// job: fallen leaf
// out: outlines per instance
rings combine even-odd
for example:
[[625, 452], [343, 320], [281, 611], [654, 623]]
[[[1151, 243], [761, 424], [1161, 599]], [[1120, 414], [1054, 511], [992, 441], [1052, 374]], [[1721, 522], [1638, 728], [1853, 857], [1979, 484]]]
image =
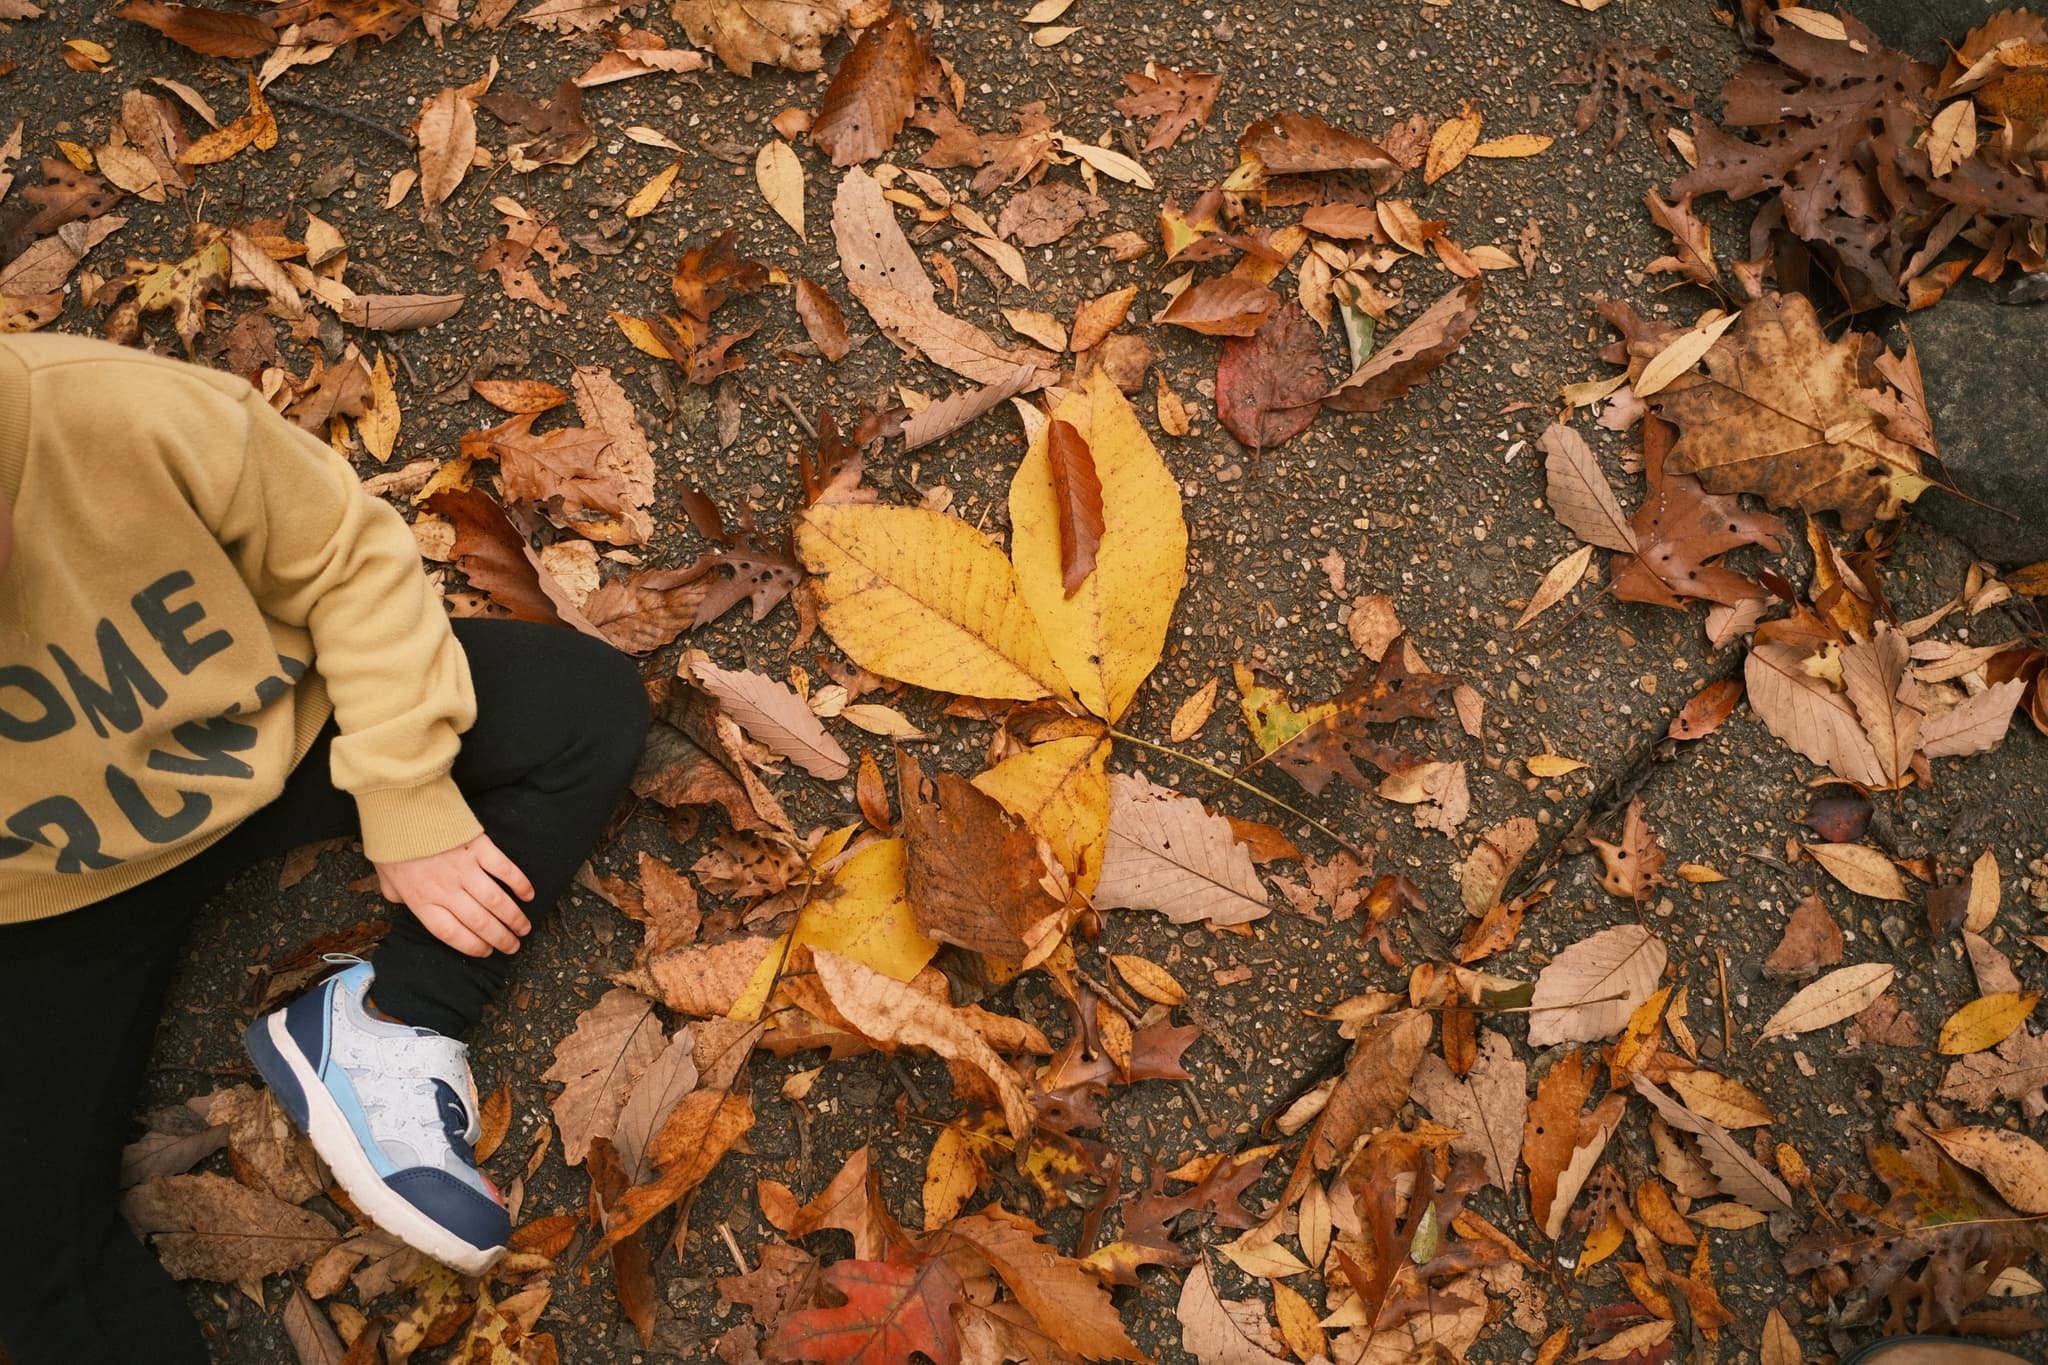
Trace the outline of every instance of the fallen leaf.
[[821, 107], [808, 135], [831, 156], [834, 166], [852, 166], [887, 153], [911, 112], [925, 68], [930, 59], [928, 39], [910, 13], [896, 10], [880, 23], [864, 30], [829, 82]]
[[981, 1072], [995, 1088], [1011, 1135], [1022, 1139], [1032, 1128], [1033, 1113], [1016, 1074], [960, 1013], [863, 965], [828, 951], [813, 951], [819, 981], [833, 1007], [863, 1036], [888, 1051], [900, 1046], [921, 1047]]
[[1562, 1232], [1564, 1221], [1620, 1120], [1625, 1102], [1619, 1093], [1610, 1093], [1589, 1113], [1581, 1113], [1596, 1074], [1576, 1048], [1554, 1061], [1539, 1082], [1525, 1122], [1521, 1150], [1529, 1171], [1528, 1183], [1531, 1213], [1546, 1236], [1555, 1242]]
[[1131, 93], [1114, 101], [1119, 112], [1134, 120], [1149, 117], [1154, 120], [1142, 149], [1148, 152], [1171, 148], [1192, 127], [1206, 127], [1222, 82], [1219, 74], [1152, 65], [1145, 72], [1127, 73], [1122, 79]]
[[1845, 938], [1818, 896], [1808, 895], [1802, 899], [1788, 922], [1782, 940], [1762, 965], [1767, 976], [1801, 978], [1841, 962]]
[[205, 55], [239, 60], [260, 56], [277, 46], [277, 34], [258, 18], [249, 15], [182, 4], [163, 4], [150, 0], [133, 0], [114, 14], [118, 17], [147, 25], [182, 46]]
[[1378, 1018], [1360, 1032], [1344, 1069], [1315, 1123], [1301, 1157], [1278, 1203], [1282, 1209], [1293, 1204], [1315, 1177], [1349, 1152], [1356, 1139], [1387, 1123], [1408, 1100], [1410, 1084], [1433, 1031], [1434, 1024], [1428, 1011], [1408, 1009]]
[[441, 90], [426, 101], [412, 129], [419, 146], [421, 200], [429, 211], [434, 210], [452, 195], [472, 167], [478, 141], [473, 102], [489, 88], [491, 77], [489, 73], [468, 85]]
[[1111, 960], [1119, 975], [1138, 994], [1157, 1003], [1175, 1005], [1183, 1003], [1187, 998], [1187, 992], [1173, 976], [1163, 968], [1145, 958], [1127, 954], [1111, 954]]
[[718, 698], [723, 711], [737, 721], [748, 734], [778, 756], [792, 760], [812, 776], [824, 781], [836, 781], [849, 773], [852, 761], [800, 697], [780, 682], [750, 670], [726, 670], [701, 657], [685, 661], [691, 676], [707, 691]]
[[845, 26], [845, 0], [672, 0], [671, 11], [695, 44], [712, 50], [729, 71], [744, 78], [752, 75], [756, 62], [807, 73], [822, 67], [822, 46]]
[[1137, 286], [1130, 285], [1087, 301], [1077, 308], [1069, 332], [1069, 349], [1077, 354], [1091, 350], [1100, 344], [1123, 323], [1137, 295]]
[[1205, 334], [1235, 337], [1251, 336], [1261, 328], [1279, 303], [1278, 296], [1265, 285], [1234, 275], [1227, 275], [1201, 282], [1181, 292], [1154, 319], [1155, 324], [1177, 326]]
[[1239, 139], [1240, 150], [1258, 159], [1268, 174], [1281, 175], [1341, 170], [1362, 170], [1372, 172], [1394, 172], [1401, 169], [1382, 145], [1340, 129], [1313, 115], [1290, 112], [1254, 122]]
[[[1929, 486], [1916, 451], [1887, 435], [1862, 398], [1864, 349], [1853, 332], [1830, 344], [1822, 332], [1812, 305], [1802, 296], [1769, 296], [1742, 310], [1739, 327], [1704, 352], [1710, 379], [1664, 393], [1653, 406], [1682, 430], [1670, 460], [1675, 471], [1695, 475], [1714, 493], [1752, 492], [1774, 506], [1840, 512], [1844, 531], [1858, 531], [1875, 519], [1889, 519]], [[1653, 394], [1637, 382], [1638, 396]]]
[[1554, 422], [1536, 442], [1546, 454], [1546, 497], [1553, 515], [1579, 538], [1589, 544], [1631, 553], [1638, 549], [1636, 537], [1590, 447], [1573, 428]]
[[1190, 1271], [1182, 1287], [1174, 1313], [1181, 1324], [1181, 1347], [1201, 1365], [1286, 1365], [1287, 1358], [1272, 1349], [1274, 1335], [1261, 1304], [1255, 1301], [1225, 1301], [1217, 1295], [1205, 1257]]
[[1068, 690], [1037, 622], [1021, 596], [1010, 563], [986, 537], [957, 518], [913, 508], [841, 503], [813, 505], [797, 520], [795, 544], [818, 596], [821, 622], [836, 643], [866, 669], [919, 686], [973, 696], [1030, 699]]
[[1983, 1127], [1960, 1127], [1932, 1131], [1928, 1134], [1952, 1159], [1983, 1177], [2003, 1199], [2022, 1214], [2048, 1214], [2048, 1151], [2030, 1137], [2003, 1129]]
[[1239, 924], [1270, 914], [1269, 896], [1245, 848], [1235, 841], [1228, 820], [1205, 811], [1200, 802], [1156, 786], [1140, 775], [1114, 774], [1110, 779], [1110, 813], [1102, 872], [1093, 900], [1099, 908], [1157, 909], [1175, 923]]
[[1798, 992], [1766, 1022], [1758, 1041], [1779, 1037], [1788, 1037], [1824, 1028], [1859, 1013], [1887, 990], [1896, 975], [1896, 967], [1882, 963], [1862, 963], [1832, 971]]
[[1792, 1208], [1791, 1192], [1780, 1179], [1757, 1162], [1723, 1127], [1697, 1114], [1664, 1094], [1657, 1086], [1639, 1074], [1630, 1078], [1635, 1090], [1647, 1100], [1667, 1124], [1693, 1134], [1699, 1141], [1701, 1156], [1713, 1172], [1722, 1194], [1767, 1214]]
[[1518, 133], [1477, 143], [1466, 154], [1473, 157], [1501, 159], [1530, 157], [1546, 150], [1555, 142], [1550, 135]]
[[1765, 1125], [1775, 1121], [1767, 1105], [1739, 1082], [1714, 1072], [1713, 1071], [1673, 1072], [1669, 1083], [1693, 1112], [1725, 1128], [1732, 1129]]
[[1528, 1109], [1527, 1069], [1503, 1034], [1482, 1029], [1475, 1061], [1464, 1076], [1455, 1075], [1443, 1060], [1433, 1055], [1424, 1056], [1413, 1082], [1412, 1093], [1435, 1120], [1461, 1131], [1451, 1142], [1452, 1150], [1475, 1154], [1485, 1163], [1488, 1178], [1503, 1191], [1513, 1191], [1520, 1162], [1520, 1144]]
[[1326, 405], [1346, 411], [1374, 412], [1408, 392], [1457, 351], [1476, 322], [1483, 285], [1477, 276], [1448, 291], [1392, 339], [1381, 346], [1326, 397]]
[[1050, 951], [1061, 927], [1062, 900], [1047, 893], [1042, 883], [1046, 870], [1035, 832], [994, 797], [954, 773], [941, 771], [929, 784], [916, 761], [899, 753], [898, 768], [901, 825], [908, 851], [907, 897], [920, 931], [929, 937], [1003, 960], [1034, 965]]
[[1726, 677], [1709, 683], [1693, 696], [1673, 719], [1667, 733], [1671, 739], [1683, 742], [1697, 740], [1713, 733], [1731, 714], [1744, 695], [1744, 683], [1740, 677]]
[[2009, 991], [1986, 995], [1961, 1007], [1943, 1024], [1938, 1041], [1938, 1052], [1951, 1056], [1982, 1052], [2000, 1044], [2022, 1027], [2040, 999], [2039, 994]]
[[1321, 352], [1321, 337], [1297, 303], [1289, 302], [1270, 315], [1249, 338], [1233, 336], [1224, 343], [1216, 374], [1216, 395], [1219, 420], [1240, 442], [1256, 451], [1279, 446], [1309, 428], [1320, 410], [1328, 385]]
[[851, 349], [844, 316], [838, 304], [823, 287], [806, 278], [798, 278], [794, 290], [794, 300], [797, 313], [810, 339], [827, 361], [837, 364]]
[[1514, 873], [1536, 842], [1538, 831], [1534, 821], [1526, 817], [1517, 817], [1482, 835], [1458, 872], [1462, 904], [1468, 914], [1481, 916], [1500, 899]]
[[1424, 171], [1425, 184], [1433, 184], [1456, 168], [1476, 146], [1483, 121], [1475, 102], [1467, 100], [1459, 116], [1448, 119], [1436, 129], [1429, 144]]
[[1655, 988], [1667, 961], [1664, 944], [1640, 925], [1620, 925], [1597, 933], [1563, 950], [1538, 976], [1530, 1003], [1529, 1043], [1536, 1048], [1564, 1042], [1594, 1041], [1615, 1035]]
[[1543, 778], [1552, 778], [1584, 769], [1588, 766], [1584, 761], [1553, 754], [1539, 754], [1528, 757], [1525, 766], [1532, 775]]
[[1169, 727], [1169, 741], [1177, 744], [1184, 743], [1202, 730], [1214, 711], [1220, 679], [1212, 678], [1209, 682], [1188, 697], [1176, 710]]
[[1862, 844], [1802, 843], [1802, 847], [1810, 857], [1842, 885], [1857, 893], [1882, 900], [1903, 901], [1908, 899], [1903, 880], [1895, 863], [1877, 849]]
[[1972, 933], [1983, 933], [1996, 918], [2001, 900], [2001, 872], [1993, 849], [1987, 848], [1972, 866], [1966, 912], [1962, 927]]
[[845, 1260], [823, 1268], [818, 1277], [844, 1300], [841, 1306], [805, 1308], [782, 1317], [764, 1347], [772, 1359], [830, 1362], [834, 1365], [883, 1365], [910, 1360], [914, 1351], [939, 1362], [959, 1359], [959, 1334], [953, 1318], [954, 1306], [965, 1302], [965, 1284], [946, 1258], [892, 1246], [886, 1261]]
[[1631, 798], [1625, 813], [1621, 839], [1615, 844], [1590, 835], [1587, 840], [1599, 854], [1603, 865], [1602, 885], [1610, 894], [1640, 903], [1651, 890], [1666, 883], [1660, 872], [1666, 856], [1643, 821], [1641, 798]]
[[904, 236], [878, 182], [857, 168], [848, 171], [835, 197], [833, 219], [835, 237], [848, 287], [883, 331], [905, 348], [921, 351], [933, 361], [981, 384], [1004, 383], [1020, 364], [1045, 370], [1055, 358], [1040, 350], [1010, 350], [995, 343], [985, 332], [939, 309], [931, 282]]
[[539, 1079], [564, 1084], [564, 1090], [550, 1102], [568, 1165], [582, 1164], [594, 1138], [611, 1136], [634, 1083], [662, 1050], [665, 1042], [662, 1026], [647, 998], [629, 990], [615, 987], [579, 1015], [574, 1029], [555, 1046], [553, 1063]]
[[1122, 718], [1162, 656], [1172, 615], [1186, 578], [1188, 536], [1178, 483], [1109, 375], [1097, 369], [1062, 399], [1052, 413], [1053, 423], [1066, 422], [1085, 438], [1101, 490], [1102, 528], [1093, 573], [1071, 588], [1060, 532], [1060, 514], [1050, 455], [1051, 425], [1033, 437], [1010, 485], [1009, 508], [1017, 591], [1040, 630], [1059, 675], [1086, 709], [1113, 724]]
[[172, 1278], [203, 1279], [229, 1283], [280, 1273], [307, 1264], [341, 1240], [326, 1218], [216, 1174], [164, 1176], [138, 1185], [122, 1194], [121, 1213], [138, 1236], [147, 1239]]

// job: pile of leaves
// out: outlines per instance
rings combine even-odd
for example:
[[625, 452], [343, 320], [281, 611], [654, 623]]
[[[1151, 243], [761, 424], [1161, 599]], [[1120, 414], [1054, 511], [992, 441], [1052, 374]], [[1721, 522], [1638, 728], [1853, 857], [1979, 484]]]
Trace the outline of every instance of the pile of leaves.
[[[1695, 120], [1696, 161], [1671, 189], [1684, 213], [1699, 194], [1718, 192], [1735, 199], [1770, 195], [1751, 227], [1752, 272], [1770, 265], [1772, 239], [1778, 235], [1800, 243], [1853, 311], [1891, 305], [1925, 307], [1936, 300], [1966, 272], [1992, 282], [2014, 266], [2029, 272], [2048, 268], [2048, 180], [2039, 157], [2048, 147], [2048, 105], [2039, 94], [2048, 65], [2048, 24], [2027, 9], [2005, 10], [1970, 32], [1940, 70], [1886, 47], [1856, 19], [1798, 7], [1781, 11], [1747, 0], [1765, 56], [1750, 63], [1722, 90], [1720, 121]], [[1782, 288], [1802, 288], [1807, 267], [1780, 252], [1774, 264]], [[1977, 261], [1944, 258], [1960, 243], [1975, 249]]]

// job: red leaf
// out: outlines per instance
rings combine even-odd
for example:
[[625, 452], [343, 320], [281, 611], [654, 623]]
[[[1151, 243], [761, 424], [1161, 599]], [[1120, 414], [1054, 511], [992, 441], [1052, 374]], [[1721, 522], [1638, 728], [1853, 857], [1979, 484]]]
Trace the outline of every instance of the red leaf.
[[958, 1360], [960, 1345], [951, 1314], [954, 1306], [964, 1300], [964, 1285], [958, 1273], [941, 1257], [919, 1261], [911, 1251], [896, 1248], [885, 1261], [842, 1261], [823, 1270], [821, 1279], [847, 1299], [842, 1306], [807, 1310], [784, 1317], [764, 1350], [769, 1358], [816, 1361], [831, 1365], [909, 1365], [913, 1351], [936, 1361]]
[[1257, 451], [1280, 445], [1309, 428], [1320, 410], [1327, 383], [1319, 334], [1298, 305], [1291, 302], [1267, 320], [1251, 337], [1226, 340], [1217, 368], [1216, 393], [1220, 421], [1239, 441]]
[[1059, 523], [1060, 556], [1065, 594], [1071, 598], [1095, 567], [1097, 551], [1105, 528], [1101, 486], [1088, 443], [1075, 426], [1057, 418], [1051, 422], [1048, 439], [1048, 456]]

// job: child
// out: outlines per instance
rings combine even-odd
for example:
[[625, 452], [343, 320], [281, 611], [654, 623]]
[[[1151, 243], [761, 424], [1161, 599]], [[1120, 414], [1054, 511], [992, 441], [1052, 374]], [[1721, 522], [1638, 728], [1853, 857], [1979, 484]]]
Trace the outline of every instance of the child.
[[644, 741], [647, 703], [634, 666], [604, 643], [562, 628], [496, 619], [449, 620], [423, 576], [410, 530], [323, 442], [277, 416], [243, 380], [89, 339], [0, 335], [0, 1210], [0, 1348], [19, 1365], [202, 1365], [208, 1353], [173, 1281], [117, 1214], [117, 1162], [177, 957], [202, 905], [238, 870], [308, 841], [359, 832], [384, 896], [407, 907], [371, 964], [352, 965], [245, 1032], [250, 1057], [359, 1209], [408, 1244], [474, 1274], [501, 1254], [509, 1226], [501, 1198], [473, 1162], [479, 1107], [460, 1039], [503, 985], [531, 920], [563, 893], [620, 795]]

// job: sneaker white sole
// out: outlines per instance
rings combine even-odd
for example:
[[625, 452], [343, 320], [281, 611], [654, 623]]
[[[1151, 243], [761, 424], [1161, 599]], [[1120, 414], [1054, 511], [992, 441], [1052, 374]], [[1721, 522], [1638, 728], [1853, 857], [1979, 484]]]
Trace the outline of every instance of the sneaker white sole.
[[283, 1011], [272, 1013], [265, 1024], [269, 1042], [298, 1083], [307, 1107], [307, 1133], [315, 1149], [356, 1207], [379, 1227], [407, 1245], [467, 1275], [482, 1276], [504, 1253], [504, 1248], [477, 1249], [464, 1242], [386, 1186], [357, 1141], [351, 1126], [286, 1029]]

